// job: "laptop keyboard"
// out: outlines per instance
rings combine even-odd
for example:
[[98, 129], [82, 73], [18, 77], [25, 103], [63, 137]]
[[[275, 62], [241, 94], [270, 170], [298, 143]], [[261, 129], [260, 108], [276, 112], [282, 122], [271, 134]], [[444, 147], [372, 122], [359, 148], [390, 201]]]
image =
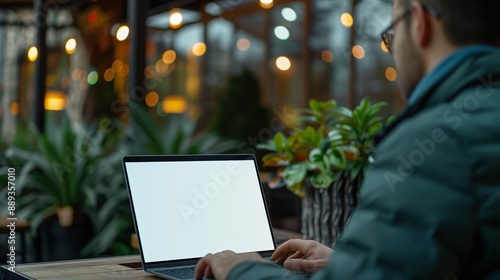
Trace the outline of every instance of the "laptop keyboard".
[[181, 279], [193, 279], [194, 277], [195, 270], [195, 266], [192, 266], [188, 267], [179, 268], [167, 269], [162, 269], [155, 272], [160, 273], [169, 276]]

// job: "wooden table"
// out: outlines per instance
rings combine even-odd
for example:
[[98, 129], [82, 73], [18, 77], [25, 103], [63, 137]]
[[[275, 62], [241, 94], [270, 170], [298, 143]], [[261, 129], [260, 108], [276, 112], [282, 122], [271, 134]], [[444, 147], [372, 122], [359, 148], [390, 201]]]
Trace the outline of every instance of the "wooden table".
[[[143, 271], [139, 255], [133, 255], [134, 256], [113, 257], [89, 259], [65, 261], [48, 262], [28, 264], [21, 264], [17, 265], [14, 272], [8, 270], [8, 266], [2, 266], [0, 271], [1, 279], [4, 280], [46, 279], [77, 280], [100, 279], [160, 279]], [[275, 229], [274, 232], [277, 243], [286, 239], [297, 238], [301, 238], [301, 234]]]

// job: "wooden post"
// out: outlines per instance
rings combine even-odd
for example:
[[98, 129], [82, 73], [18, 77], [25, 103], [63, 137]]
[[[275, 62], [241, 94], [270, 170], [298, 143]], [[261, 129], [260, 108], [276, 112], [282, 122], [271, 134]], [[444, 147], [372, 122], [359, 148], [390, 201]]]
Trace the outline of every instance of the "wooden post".
[[44, 0], [34, 0], [34, 9], [36, 14], [35, 18], [36, 32], [36, 47], [38, 51], [38, 57], [35, 63], [34, 88], [34, 118], [35, 124], [41, 134], [45, 129], [45, 110], [44, 106], [46, 86], [45, 82], [47, 73], [47, 48], [46, 41], [47, 19], [46, 21], [47, 13]]
[[271, 41], [269, 37], [269, 31], [271, 27], [271, 17], [269, 9], [264, 9], [264, 42], [265, 48], [264, 52], [263, 74], [264, 94], [267, 98], [266, 102], [269, 107], [277, 108], [278, 104], [278, 100], [277, 99], [276, 94], [273, 90], [274, 88], [272, 84], [273, 80], [271, 76], [275, 74], [271, 72], [270, 66], [271, 54]]
[[129, 108], [135, 108], [139, 102], [140, 103], [144, 102], [147, 91], [144, 84], [144, 72], [146, 65], [146, 14], [149, 4], [149, 0], [128, 0], [128, 14], [127, 19], [130, 30], [130, 71], [128, 83], [129, 99]]
[[355, 10], [357, 0], [351, 0], [351, 14], [354, 19], [353, 24], [350, 29], [350, 45], [349, 43], [351, 49], [349, 50], [350, 54], [349, 71], [349, 82], [348, 105], [349, 108], [354, 109], [356, 102], [356, 95], [357, 97], [356, 88], [356, 82], [357, 78], [356, 69], [356, 59], [351, 52], [355, 44], [356, 40], [356, 29], [355, 27], [356, 23]]
[[201, 127], [205, 127], [208, 125], [208, 121], [211, 119], [211, 115], [213, 111], [213, 100], [210, 98], [207, 86], [206, 85], [206, 75], [209, 68], [210, 59], [211, 53], [211, 47], [209, 43], [208, 36], [208, 31], [209, 17], [205, 10], [205, 5], [201, 5], [200, 10], [201, 15], [201, 19], [203, 26], [203, 34], [202, 41], [206, 47], [205, 54], [200, 57], [199, 80], [199, 90], [200, 94], [199, 99], [201, 111], [201, 115], [199, 119]]
[[308, 106], [308, 100], [313, 97], [311, 90], [311, 76], [309, 75], [311, 66], [310, 63], [310, 57], [309, 42], [308, 44], [310, 34], [311, 18], [311, 1], [306, 0], [302, 2], [305, 4], [304, 11], [304, 19], [302, 47], [302, 55], [303, 66], [301, 70], [302, 74], [303, 86], [303, 94], [301, 100], [301, 106], [306, 107]]

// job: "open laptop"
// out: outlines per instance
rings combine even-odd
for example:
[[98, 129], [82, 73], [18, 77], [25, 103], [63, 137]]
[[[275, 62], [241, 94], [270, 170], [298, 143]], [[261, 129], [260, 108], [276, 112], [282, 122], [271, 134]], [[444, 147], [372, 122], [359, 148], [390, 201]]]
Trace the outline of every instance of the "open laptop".
[[208, 253], [214, 253], [226, 250], [231, 250], [237, 253], [258, 252], [264, 257], [269, 257], [276, 248], [272, 229], [254, 155], [173, 155], [171, 156], [124, 156], [122, 161], [133, 217], [135, 229], [138, 237], [143, 269], [165, 279], [194, 279], [194, 269], [197, 262]]

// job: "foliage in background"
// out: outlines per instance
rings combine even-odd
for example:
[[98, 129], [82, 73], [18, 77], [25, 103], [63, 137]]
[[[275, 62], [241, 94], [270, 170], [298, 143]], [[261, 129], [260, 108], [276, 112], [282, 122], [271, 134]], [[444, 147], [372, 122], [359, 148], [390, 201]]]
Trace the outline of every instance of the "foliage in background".
[[215, 132], [201, 131], [197, 131], [197, 121], [191, 119], [183, 114], [171, 114], [161, 119], [162, 123], [155, 119], [148, 111], [138, 106], [135, 110], [131, 126], [127, 134], [127, 139], [128, 153], [133, 154], [166, 155], [171, 154], [201, 154], [212, 153], [216, 154], [226, 152], [236, 147], [236, 142], [228, 140], [219, 136]]
[[[40, 134], [34, 127], [18, 130], [14, 143], [0, 156], [0, 161], [9, 167], [13, 166], [17, 167], [16, 189], [18, 196], [16, 213], [18, 218], [30, 220], [32, 232], [36, 233], [39, 226], [45, 219], [56, 213], [56, 209], [69, 205], [76, 211], [85, 213], [90, 219], [95, 233], [92, 239], [81, 252], [81, 256], [122, 255], [137, 253], [131, 246], [130, 237], [134, 231], [128, 198], [120, 159], [127, 154], [184, 154], [223, 153], [236, 148], [236, 142], [225, 140], [212, 132], [197, 131], [197, 123], [184, 115], [168, 115], [163, 119], [154, 118], [150, 112], [138, 106], [134, 112], [130, 126], [104, 119], [82, 130], [77, 130], [71, 127], [65, 115], [58, 125], [53, 119], [47, 118], [46, 133]], [[0, 176], [5, 176], [8, 168], [1, 168]], [[6, 192], [6, 188], [2, 188], [2, 193]]]
[[268, 127], [271, 117], [270, 113], [266, 108], [261, 105], [261, 94], [260, 85], [258, 80], [253, 73], [246, 69], [242, 69], [244, 70], [239, 74], [231, 76], [224, 91], [219, 95], [214, 117], [210, 128], [215, 131], [220, 135], [227, 138], [245, 142], [249, 136], [258, 135], [259, 131], [264, 127]]
[[92, 204], [95, 199], [96, 176], [88, 176], [96, 172], [97, 163], [105, 153], [103, 146], [108, 136], [96, 128], [87, 130], [75, 130], [70, 126], [68, 118], [64, 116], [59, 126], [53, 119], [48, 119], [45, 133], [40, 133], [34, 129], [30, 132], [33, 136], [34, 149], [28, 148], [24, 145], [16, 145], [6, 149], [6, 156], [13, 161], [22, 162], [21, 169], [17, 171], [19, 177], [15, 188], [19, 197], [17, 214], [19, 218], [25, 218], [30, 220], [32, 231], [35, 232], [42, 221], [55, 214], [59, 208], [69, 206], [76, 212], [90, 213]]
[[328, 188], [342, 174], [348, 174], [352, 180], [362, 175], [364, 171], [370, 163], [370, 158], [374, 151], [373, 139], [375, 135], [383, 126], [385, 121], [379, 114], [385, 103], [372, 104], [366, 97], [354, 110], [339, 106], [333, 101], [320, 102], [316, 100], [311, 100], [308, 109], [298, 111], [300, 116], [295, 123], [291, 135], [286, 137], [283, 133], [277, 133], [271, 140], [266, 143], [258, 145], [258, 148], [272, 152], [263, 157], [264, 166], [278, 168], [278, 177], [271, 184], [278, 185], [282, 183], [295, 194], [302, 197], [304, 192], [304, 184], [307, 177], [314, 188]]
[[95, 208], [97, 210], [89, 215], [95, 230], [95, 234], [88, 244], [82, 251], [82, 255], [89, 256], [98, 256], [103, 254], [118, 255], [130, 255], [138, 252], [131, 247], [130, 236], [134, 231], [131, 212], [129, 203], [121, 165], [121, 158], [128, 153], [124, 145], [120, 145], [117, 140], [118, 148], [112, 153], [101, 159], [97, 164], [97, 171], [94, 175], [99, 178], [95, 187], [96, 195]]
[[[7, 157], [7, 150], [11, 147], [17, 147], [26, 151], [32, 151], [35, 149], [36, 139], [36, 134], [33, 133], [34, 129], [29, 127], [28, 125], [19, 125], [16, 133], [12, 143], [7, 143], [3, 141], [0, 141], [0, 178], [1, 182], [6, 182], [7, 178], [8, 168], [15, 168], [17, 174], [25, 163], [25, 160]], [[2, 202], [7, 199], [7, 187], [2, 185], [0, 194]], [[8, 210], [5, 208], [0, 210], [0, 213], [3, 213]], [[18, 174], [16, 175], [18, 181], [20, 179]]]

